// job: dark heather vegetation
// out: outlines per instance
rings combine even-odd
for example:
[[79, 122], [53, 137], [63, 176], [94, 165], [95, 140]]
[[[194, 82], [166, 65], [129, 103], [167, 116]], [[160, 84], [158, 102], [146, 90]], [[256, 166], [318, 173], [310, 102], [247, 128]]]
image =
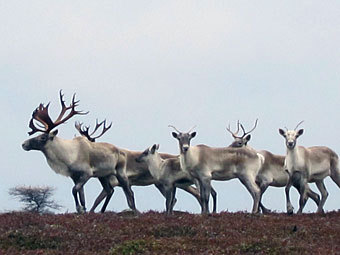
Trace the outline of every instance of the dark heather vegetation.
[[324, 214], [306, 214], [289, 216], [285, 214], [254, 215], [242, 212], [232, 213], [226, 212], [205, 216], [180, 212], [175, 212], [175, 216], [167, 216], [162, 213], [150, 211], [137, 217], [130, 212], [115, 213], [109, 212], [102, 214], [41, 214], [25, 212], [17, 212], [0, 214], [0, 254], [335, 254], [340, 252], [340, 212], [331, 212]]

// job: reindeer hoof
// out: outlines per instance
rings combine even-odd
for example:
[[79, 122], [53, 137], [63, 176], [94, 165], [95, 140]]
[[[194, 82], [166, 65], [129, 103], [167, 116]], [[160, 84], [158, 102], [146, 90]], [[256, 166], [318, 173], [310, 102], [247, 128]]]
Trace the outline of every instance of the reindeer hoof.
[[77, 213], [82, 214], [84, 214], [86, 212], [86, 208], [83, 206], [77, 206], [76, 210], [77, 208]]
[[263, 214], [270, 214], [272, 211], [268, 209], [262, 209]]

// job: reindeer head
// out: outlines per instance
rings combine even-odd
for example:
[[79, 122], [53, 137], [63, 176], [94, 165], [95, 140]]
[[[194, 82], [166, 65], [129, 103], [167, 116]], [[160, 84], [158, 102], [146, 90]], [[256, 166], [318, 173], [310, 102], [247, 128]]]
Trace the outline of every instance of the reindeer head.
[[178, 130], [173, 126], [169, 125], [169, 127], [171, 127], [175, 129], [178, 133], [174, 132], [172, 132], [172, 136], [178, 140], [179, 142], [180, 152], [182, 153], [186, 153], [188, 150], [190, 146], [190, 140], [196, 136], [196, 132], [190, 132], [196, 127], [191, 128], [188, 132], [185, 133], [181, 132]]
[[[227, 128], [227, 131], [231, 133], [234, 139], [233, 143], [228, 146], [231, 147], [241, 147], [246, 146], [249, 141], [251, 138], [251, 137], [250, 133], [255, 129], [257, 125], [258, 119], [256, 119], [254, 127], [250, 130], [251, 131], [246, 132], [242, 124], [238, 121], [237, 124], [237, 130], [236, 132], [232, 132], [230, 128], [230, 124]], [[241, 136], [237, 136], [240, 128], [240, 126], [244, 134]]]
[[154, 145], [146, 149], [140, 156], [135, 159], [137, 163], [147, 162], [149, 160], [153, 160], [151, 159], [155, 156], [157, 156], [158, 152], [157, 152], [159, 148], [159, 144], [154, 144]]
[[285, 138], [286, 143], [286, 147], [289, 149], [294, 149], [296, 145], [297, 142], [297, 138], [303, 134], [304, 130], [302, 129], [297, 130], [298, 126], [304, 122], [302, 120], [295, 128], [294, 130], [288, 130], [286, 127], [286, 131], [282, 129], [279, 129], [279, 133]]
[[[58, 117], [55, 121], [52, 121], [49, 115], [48, 111], [49, 103], [45, 106], [41, 103], [38, 108], [36, 108], [32, 115], [32, 117], [30, 121], [29, 126], [32, 130], [27, 134], [31, 135], [37, 132], [41, 132], [44, 133], [40, 135], [27, 140], [22, 144], [23, 149], [27, 151], [32, 150], [39, 150], [43, 151], [45, 146], [49, 141], [53, 141], [58, 132], [57, 130], [51, 132], [54, 128], [65, 122], [75, 115], [81, 115], [89, 113], [87, 112], [76, 111], [75, 108], [78, 104], [79, 101], [75, 101], [75, 94], [73, 95], [72, 102], [70, 106], [66, 107], [63, 99], [63, 95], [60, 89], [60, 100], [62, 109]], [[69, 110], [71, 110], [68, 115], [64, 117], [65, 113]], [[35, 121], [39, 123], [37, 128]]]

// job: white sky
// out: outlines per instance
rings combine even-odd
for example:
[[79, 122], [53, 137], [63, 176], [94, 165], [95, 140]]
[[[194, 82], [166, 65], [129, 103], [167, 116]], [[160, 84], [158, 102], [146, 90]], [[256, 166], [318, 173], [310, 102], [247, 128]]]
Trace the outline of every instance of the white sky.
[[[191, 143], [196, 144], [202, 143], [212, 146], [226, 146], [233, 140], [224, 128], [230, 123], [234, 126], [238, 118], [248, 127], [252, 126], [255, 119], [259, 118], [258, 128], [254, 131], [250, 145], [257, 149], [266, 149], [278, 154], [285, 154], [284, 140], [278, 133], [278, 128], [286, 126], [293, 128], [300, 120], [304, 120], [305, 133], [299, 140], [300, 146], [325, 145], [340, 153], [340, 146], [338, 142], [340, 82], [340, 3], [336, 1], [239, 1], [99, 1], [0, 1], [0, 82], [1, 86], [0, 103], [4, 118], [1, 126], [2, 144], [0, 148], [2, 164], [0, 187], [0, 212], [20, 209], [20, 204], [8, 196], [8, 189], [17, 185], [47, 185], [56, 187], [55, 199], [65, 207], [64, 211], [75, 212], [71, 179], [55, 174], [48, 166], [42, 154], [36, 151], [24, 152], [20, 146], [27, 137], [28, 123], [32, 112], [39, 103], [51, 101], [50, 112], [55, 117], [59, 111], [58, 90], [63, 89], [68, 103], [75, 91], [80, 102], [80, 109], [91, 111], [87, 116], [74, 118], [59, 128], [59, 136], [71, 139], [76, 133], [73, 121], [78, 120], [93, 125], [96, 118], [110, 120], [115, 124], [100, 141], [110, 142], [120, 147], [136, 150], [143, 150], [154, 143], [159, 143], [163, 152], [178, 153], [178, 142], [171, 137], [171, 131], [167, 126], [171, 124], [182, 130], [187, 130], [196, 124], [198, 136]], [[212, 183], [218, 193], [218, 211], [251, 210], [252, 202], [250, 195], [238, 180]], [[154, 210], [164, 211], [165, 200], [153, 186], [134, 188], [137, 206], [141, 211]], [[279, 211], [285, 211], [284, 188], [269, 188], [262, 201], [270, 208]], [[330, 194], [325, 206], [326, 211], [340, 209], [340, 190], [328, 177], [325, 183]], [[177, 191], [178, 202], [175, 209], [196, 212], [200, 211], [197, 201], [189, 195]], [[99, 182], [93, 178], [85, 187], [88, 209], [101, 189]], [[117, 211], [127, 208], [126, 199], [118, 187], [107, 209]], [[316, 211], [316, 206], [309, 200], [304, 211]], [[291, 193], [295, 208], [297, 208], [297, 193], [294, 189]], [[318, 191], [313, 183], [313, 190]]]

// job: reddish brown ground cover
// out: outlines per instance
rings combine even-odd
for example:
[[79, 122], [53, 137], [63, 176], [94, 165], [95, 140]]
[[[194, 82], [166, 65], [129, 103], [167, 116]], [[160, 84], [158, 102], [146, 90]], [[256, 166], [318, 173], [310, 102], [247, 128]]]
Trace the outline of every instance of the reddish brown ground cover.
[[136, 217], [128, 213], [121, 213], [89, 214], [81, 215], [75, 214], [41, 215], [29, 213], [8, 213], [0, 214], [0, 254], [255, 254], [334, 254], [340, 252], [340, 213], [334, 212], [323, 214], [308, 214], [288, 216], [284, 214], [254, 215], [247, 213], [230, 213], [226, 212], [207, 216], [177, 212], [174, 216], [168, 217], [161, 213], [151, 211]]

